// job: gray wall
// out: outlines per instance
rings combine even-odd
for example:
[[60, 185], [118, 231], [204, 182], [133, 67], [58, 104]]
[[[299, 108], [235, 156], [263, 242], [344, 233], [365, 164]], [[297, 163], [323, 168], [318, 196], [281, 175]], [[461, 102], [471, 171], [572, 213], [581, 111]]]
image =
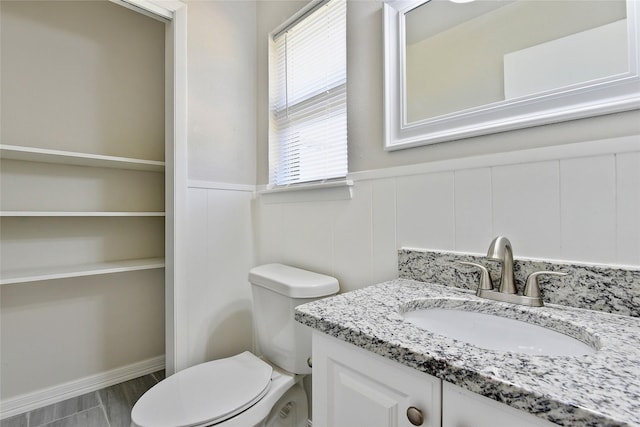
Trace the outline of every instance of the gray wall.
[[188, 1], [187, 11], [188, 39], [188, 161], [189, 179], [239, 184], [254, 184], [256, 165], [255, 155], [256, 115], [256, 48], [255, 44], [256, 6], [253, 1], [217, 1]]

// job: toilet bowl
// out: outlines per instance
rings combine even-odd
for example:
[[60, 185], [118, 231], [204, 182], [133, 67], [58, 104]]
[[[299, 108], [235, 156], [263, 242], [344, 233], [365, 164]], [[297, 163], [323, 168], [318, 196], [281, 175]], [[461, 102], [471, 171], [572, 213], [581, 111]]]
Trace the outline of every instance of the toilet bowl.
[[311, 371], [308, 361], [311, 355], [311, 338], [309, 330], [296, 322], [293, 317], [295, 306], [334, 294], [338, 291], [338, 283], [335, 278], [280, 264], [268, 264], [250, 270], [249, 278], [252, 288], [256, 334], [263, 357], [259, 357], [247, 351], [231, 357], [195, 365], [170, 376], [153, 387], [137, 401], [131, 413], [132, 427], [307, 427], [308, 409], [307, 398], [302, 385], [302, 378]]

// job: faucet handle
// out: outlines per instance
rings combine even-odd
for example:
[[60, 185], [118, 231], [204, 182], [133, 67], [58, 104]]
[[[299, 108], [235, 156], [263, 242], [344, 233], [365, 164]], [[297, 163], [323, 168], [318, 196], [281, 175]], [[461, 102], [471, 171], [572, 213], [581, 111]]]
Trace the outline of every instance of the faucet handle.
[[479, 268], [481, 271], [481, 276], [478, 290], [479, 289], [488, 290], [492, 290], [493, 288], [492, 280], [490, 276], [489, 272], [486, 267], [480, 264], [471, 262], [458, 261], [459, 264], [467, 265]]
[[538, 281], [538, 277], [542, 275], [562, 276], [566, 276], [568, 274], [566, 273], [551, 271], [539, 271], [530, 274], [527, 279], [524, 291], [524, 296], [529, 297], [536, 298], [540, 298], [540, 290]]

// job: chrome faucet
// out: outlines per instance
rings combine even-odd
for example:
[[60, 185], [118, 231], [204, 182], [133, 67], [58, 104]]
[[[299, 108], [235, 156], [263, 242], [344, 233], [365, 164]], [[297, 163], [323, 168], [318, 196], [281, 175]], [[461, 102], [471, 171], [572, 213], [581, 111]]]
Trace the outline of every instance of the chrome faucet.
[[502, 266], [500, 282], [498, 291], [493, 290], [493, 286], [489, 272], [486, 267], [480, 264], [469, 262], [459, 262], [462, 264], [474, 266], [481, 270], [481, 279], [476, 294], [479, 297], [493, 300], [537, 307], [543, 306], [543, 302], [538, 283], [538, 277], [541, 275], [548, 275], [563, 276], [567, 273], [548, 271], [540, 271], [530, 274], [527, 279], [523, 295], [518, 295], [514, 277], [513, 262], [513, 250], [510, 242], [505, 236], [498, 236], [491, 243], [487, 253], [488, 260], [500, 261]]
[[497, 236], [491, 243], [487, 253], [487, 257], [489, 260], [500, 261], [502, 266], [501, 277], [499, 287], [499, 292], [509, 294], [516, 294], [517, 290], [515, 285], [515, 281], [513, 269], [513, 252], [511, 243], [505, 236]]

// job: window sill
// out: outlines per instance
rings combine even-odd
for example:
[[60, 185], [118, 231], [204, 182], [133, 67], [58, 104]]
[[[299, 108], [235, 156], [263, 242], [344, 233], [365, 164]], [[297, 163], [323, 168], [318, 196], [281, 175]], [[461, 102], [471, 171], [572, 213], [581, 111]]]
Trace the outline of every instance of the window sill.
[[353, 181], [349, 180], [341, 180], [339, 181], [332, 181], [304, 184], [298, 184], [282, 187], [259, 190], [257, 195], [264, 199], [265, 203], [289, 203], [314, 201], [350, 200], [352, 196]]

